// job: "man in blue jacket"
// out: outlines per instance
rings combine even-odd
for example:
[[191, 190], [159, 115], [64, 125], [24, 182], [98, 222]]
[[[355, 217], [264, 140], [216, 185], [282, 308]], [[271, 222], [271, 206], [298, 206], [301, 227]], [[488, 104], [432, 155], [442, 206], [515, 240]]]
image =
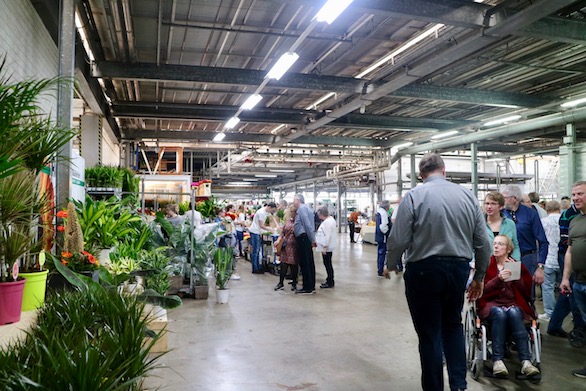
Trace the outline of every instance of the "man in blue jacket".
[[391, 228], [391, 223], [388, 211], [390, 206], [390, 201], [384, 199], [380, 204], [376, 217], [375, 238], [377, 245], [377, 261], [378, 277], [384, 277], [383, 272], [386, 258], [387, 248], [387, 241]]
[[544, 280], [544, 267], [548, 251], [548, 242], [537, 211], [522, 204], [522, 193], [520, 188], [515, 185], [506, 185], [502, 192], [505, 199], [505, 206], [504, 213], [505, 217], [512, 219], [515, 223], [517, 228], [517, 235], [521, 252], [521, 262], [533, 276], [533, 281], [537, 284], [542, 284]]

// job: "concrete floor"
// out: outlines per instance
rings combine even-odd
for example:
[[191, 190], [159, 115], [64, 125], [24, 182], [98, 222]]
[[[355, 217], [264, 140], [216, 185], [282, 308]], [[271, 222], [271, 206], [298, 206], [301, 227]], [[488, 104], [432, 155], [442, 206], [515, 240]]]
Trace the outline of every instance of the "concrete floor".
[[[172, 350], [158, 361], [161, 366], [145, 383], [148, 389], [215, 391], [297, 391], [420, 390], [420, 371], [417, 341], [406, 303], [402, 278], [383, 279], [376, 277], [376, 247], [368, 244], [351, 244], [345, 235], [340, 235], [339, 251], [334, 254], [336, 287], [310, 296], [296, 295], [289, 290], [273, 292], [278, 279], [270, 274], [252, 275], [249, 262], [239, 261], [238, 266], [242, 279], [231, 283], [229, 304], [215, 304], [215, 293], [212, 289], [208, 300], [184, 300], [183, 306], [169, 312], [169, 345]], [[586, 390], [586, 380], [573, 377], [570, 370], [586, 364], [586, 348], [572, 348], [566, 340], [543, 334], [543, 380], [539, 385], [513, 380], [482, 379], [475, 381], [468, 376], [468, 390]], [[316, 260], [318, 286], [326, 277], [320, 255]], [[508, 365], [510, 370], [518, 369], [516, 357]]]

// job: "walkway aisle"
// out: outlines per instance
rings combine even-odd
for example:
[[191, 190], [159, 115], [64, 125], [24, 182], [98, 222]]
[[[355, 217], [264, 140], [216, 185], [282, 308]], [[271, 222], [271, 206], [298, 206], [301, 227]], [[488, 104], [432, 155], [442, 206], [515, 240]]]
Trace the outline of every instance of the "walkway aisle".
[[[368, 244], [350, 244], [345, 234], [340, 236], [340, 250], [334, 254], [336, 288], [321, 290], [318, 285], [325, 280], [325, 272], [320, 255], [316, 256], [317, 290], [315, 295], [295, 295], [287, 284], [285, 291], [272, 291], [279, 279], [269, 274], [252, 275], [249, 262], [240, 261], [237, 267], [243, 279], [231, 282], [230, 303], [225, 305], [215, 304], [215, 292], [211, 291], [208, 301], [185, 300], [182, 306], [170, 312], [169, 345], [172, 350], [158, 361], [166, 367], [155, 371], [156, 377], [147, 379], [146, 386], [151, 389], [161, 386], [163, 390], [232, 391], [323, 391], [396, 390], [407, 391], [420, 389], [417, 342], [406, 303], [402, 278], [393, 277], [391, 281], [376, 277], [376, 247]], [[572, 376], [570, 370], [578, 363], [586, 362], [586, 351], [570, 347], [567, 341], [545, 335], [543, 339], [545, 370], [541, 385], [482, 378], [480, 383], [469, 378], [469, 390], [586, 390], [586, 381]]]

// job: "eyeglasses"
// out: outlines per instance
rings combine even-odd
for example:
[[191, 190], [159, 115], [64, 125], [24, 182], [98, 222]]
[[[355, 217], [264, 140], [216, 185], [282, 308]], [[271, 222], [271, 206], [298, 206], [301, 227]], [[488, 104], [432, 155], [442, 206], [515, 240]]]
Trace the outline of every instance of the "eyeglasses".
[[507, 243], [505, 242], [496, 241], [492, 244], [502, 246], [507, 246]]

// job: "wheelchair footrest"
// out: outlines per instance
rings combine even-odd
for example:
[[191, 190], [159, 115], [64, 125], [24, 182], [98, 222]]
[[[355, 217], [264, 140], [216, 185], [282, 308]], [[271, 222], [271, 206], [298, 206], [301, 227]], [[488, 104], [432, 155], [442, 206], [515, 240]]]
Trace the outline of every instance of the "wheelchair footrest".
[[517, 371], [515, 375], [517, 380], [527, 380], [531, 382], [532, 383], [539, 383], [541, 380], [541, 373], [531, 376], [527, 376]]

